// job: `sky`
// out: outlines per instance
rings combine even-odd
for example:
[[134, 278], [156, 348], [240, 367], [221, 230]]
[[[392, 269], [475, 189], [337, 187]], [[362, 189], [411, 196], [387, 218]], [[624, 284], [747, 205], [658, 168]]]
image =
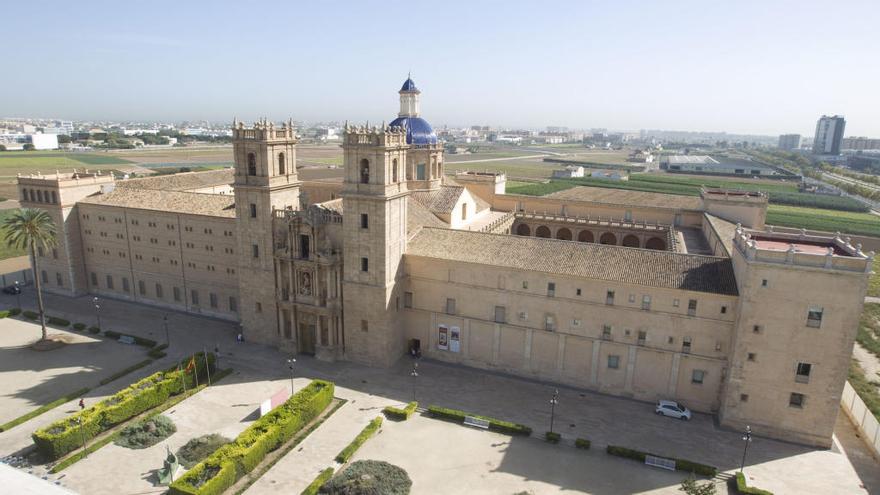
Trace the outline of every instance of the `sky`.
[[397, 117], [399, 88], [409, 72], [422, 92], [422, 114], [434, 127], [484, 125], [536, 128], [560, 126], [622, 130], [657, 129], [762, 134], [799, 133], [811, 136], [820, 114], [841, 114], [847, 118], [846, 134], [880, 137], [880, 1], [720, 1], [463, 1], [225, 1], [77, 2], [48, 0], [40, 2], [8, 2], [3, 9], [4, 56], [0, 60], [0, 117], [40, 117], [91, 120], [210, 121], [252, 120], [264, 116], [275, 120], [379, 122]]

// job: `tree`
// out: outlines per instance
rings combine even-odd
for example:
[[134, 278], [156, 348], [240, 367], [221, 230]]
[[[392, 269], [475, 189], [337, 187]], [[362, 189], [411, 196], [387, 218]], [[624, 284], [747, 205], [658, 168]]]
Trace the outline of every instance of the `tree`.
[[34, 145], [30, 143], [27, 143], [23, 145], [23, 150], [26, 151], [33, 151], [36, 149]]
[[0, 151], [7, 151], [7, 149], [5, 145], [0, 145]]
[[4, 221], [3, 226], [5, 230], [4, 239], [10, 247], [29, 250], [33, 264], [32, 268], [37, 292], [38, 308], [42, 329], [42, 340], [47, 339], [47, 332], [41, 288], [41, 278], [39, 277], [37, 252], [38, 248], [47, 249], [57, 245], [57, 233], [56, 226], [50, 215], [44, 210], [32, 208], [23, 208], [17, 210]]
[[68, 135], [63, 134], [59, 134], [57, 137], [59, 145], [60, 144], [72, 143], [71, 142], [72, 140], [70, 136]]
[[691, 474], [687, 479], [683, 480], [679, 491], [683, 491], [688, 495], [716, 495], [716, 487], [713, 481], [710, 480], [703, 484], [698, 484], [693, 474]]

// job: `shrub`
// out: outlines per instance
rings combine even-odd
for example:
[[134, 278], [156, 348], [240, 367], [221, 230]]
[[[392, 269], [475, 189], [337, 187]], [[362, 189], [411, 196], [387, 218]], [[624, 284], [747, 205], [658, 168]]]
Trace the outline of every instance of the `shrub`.
[[225, 491], [243, 476], [255, 468], [265, 457], [268, 453], [276, 449], [291, 438], [313, 419], [320, 415], [332, 401], [334, 389], [333, 383], [321, 380], [313, 380], [309, 385], [290, 397], [287, 401], [253, 423], [231, 443], [221, 447], [170, 485], [168, 494], [173, 495], [216, 495]]
[[489, 423], [489, 429], [495, 431], [512, 435], [530, 435], [532, 431], [530, 427], [523, 425], [487, 417], [469, 413], [462, 411], [434, 406], [429, 406], [428, 411], [432, 416], [449, 420], [454, 422], [463, 423], [466, 416], [469, 416], [488, 421]]
[[167, 438], [176, 432], [176, 427], [171, 419], [164, 415], [160, 415], [155, 417], [137, 422], [127, 426], [121, 431], [115, 442], [117, 445], [133, 449], [143, 449], [152, 446]]
[[575, 447], [581, 449], [587, 450], [590, 449], [591, 443], [588, 439], [577, 438], [575, 441]]
[[22, 313], [22, 312], [21, 308], [12, 308], [9, 310], [10, 316], [17, 316], [17, 315]]
[[[155, 373], [135, 383], [93, 406], [62, 419], [34, 432], [32, 436], [37, 448], [46, 458], [54, 460], [75, 449], [82, 444], [83, 437], [88, 440], [115, 425], [165, 402], [170, 396], [180, 394], [184, 389], [184, 382], [188, 382], [185, 387], [192, 388], [195, 380], [194, 373], [172, 369]], [[198, 373], [205, 372], [204, 357], [196, 355]], [[209, 353], [208, 366], [213, 367], [213, 355]]]
[[47, 323], [56, 326], [62, 327], [66, 327], [70, 325], [70, 321], [62, 318], [50, 316], [47, 319]]
[[9, 310], [3, 310], [5, 311], [0, 311], [0, 319], [9, 317], [11, 314]]
[[86, 329], [86, 325], [82, 323], [74, 323], [73, 325], [73, 329], [77, 331], [82, 331]]
[[343, 463], [348, 462], [354, 454], [360, 447], [364, 443], [377, 432], [382, 423], [382, 417], [378, 416], [371, 421], [355, 438], [352, 442], [343, 449], [335, 458], [336, 462]]
[[114, 331], [108, 330], [104, 332], [105, 337], [106, 336], [114, 339], [118, 339], [123, 336], [132, 338], [135, 344], [147, 347], [155, 347], [157, 344], [157, 342], [151, 339], [121, 333]]
[[744, 474], [741, 472], [737, 472], [734, 479], [735, 483], [735, 488], [738, 493], [746, 495], [773, 495], [773, 493], [768, 491], [753, 487], [748, 487]]
[[38, 313], [31, 311], [27, 310], [29, 311], [23, 311], [22, 315], [26, 318], [30, 320], [37, 320], [39, 316]]
[[97, 334], [100, 333], [100, 328], [96, 326], [92, 326], [88, 328], [88, 331], [93, 334]]
[[547, 431], [545, 434], [545, 440], [550, 443], [557, 444], [561, 440], [561, 436], [559, 433]]
[[419, 403], [414, 401], [409, 403], [402, 409], [391, 406], [388, 406], [383, 409], [383, 413], [390, 419], [398, 421], [406, 421], [414, 413]]
[[334, 472], [334, 468], [327, 468], [320, 473], [311, 484], [306, 487], [301, 493], [301, 495], [317, 495], [321, 487], [333, 476]]
[[383, 461], [369, 460], [362, 460], [353, 463], [332, 478], [321, 487], [320, 493], [334, 495], [365, 494], [400, 495], [406, 495], [410, 493], [412, 482], [405, 470]]
[[[670, 458], [675, 461], [675, 470], [690, 472], [704, 476], [713, 477], [717, 475], [717, 468], [712, 466], [702, 464], [682, 459]], [[658, 455], [627, 448], [618, 446], [609, 445], [606, 450], [607, 454], [633, 459], [641, 462], [645, 461], [646, 456], [651, 455], [657, 457], [663, 457]]]
[[197, 464], [224, 445], [231, 443], [231, 440], [218, 434], [210, 434], [191, 439], [176, 452], [180, 463], [189, 470]]

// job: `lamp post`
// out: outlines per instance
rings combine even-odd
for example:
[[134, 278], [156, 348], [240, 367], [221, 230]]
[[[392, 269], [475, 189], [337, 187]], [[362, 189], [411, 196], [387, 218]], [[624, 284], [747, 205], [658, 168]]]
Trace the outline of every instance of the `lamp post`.
[[288, 367], [290, 371], [291, 396], [292, 394], [293, 396], [294, 388], [294, 366], [296, 362], [296, 358], [291, 358], [287, 360]]
[[17, 306], [20, 310], [21, 308], [21, 291], [20, 284], [18, 280], [17, 279], [14, 283], [15, 288], [16, 288], [15, 292], [17, 297]]
[[166, 336], [166, 347], [170, 346], [170, 339], [168, 325], [168, 318], [167, 314], [163, 316], [163, 320], [164, 328]]
[[551, 411], [550, 426], [550, 433], [553, 433], [553, 429], [555, 412], [555, 407], [558, 403], [558, 396], [559, 394], [558, 389], [554, 389], [554, 392], [553, 396], [550, 400]]
[[99, 298], [94, 296], [93, 300], [95, 311], [97, 323], [97, 327], [101, 330], [100, 311]]
[[87, 452], [85, 436], [83, 431], [82, 424], [82, 419], [81, 417], [77, 417], [77, 422], [81, 436], [82, 445], [83, 449], [83, 453], [84, 457], [87, 457], [88, 452]]
[[412, 371], [411, 371], [410, 375], [413, 379], [412, 384], [412, 391], [413, 401], [416, 402], [416, 386], [417, 378], [419, 375], [417, 370], [418, 368], [418, 362], [414, 362]]
[[741, 473], [743, 472], [747, 451], [750, 444], [752, 440], [751, 437], [751, 433], [750, 426], [747, 425], [745, 432], [742, 438], [744, 442], [744, 448], [740, 472]]

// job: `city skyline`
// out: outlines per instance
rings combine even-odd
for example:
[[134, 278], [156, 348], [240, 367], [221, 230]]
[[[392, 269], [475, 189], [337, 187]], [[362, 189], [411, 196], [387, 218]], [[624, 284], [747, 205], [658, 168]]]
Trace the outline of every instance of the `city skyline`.
[[[333, 10], [320, 5], [289, 6], [280, 4], [258, 9], [235, 3], [212, 4], [212, 8], [158, 3], [155, 9], [130, 16], [95, 1], [89, 9], [60, 4], [38, 16], [25, 5], [10, 6], [10, 36], [23, 42], [10, 56], [11, 70], [0, 84], [3, 113], [11, 117], [55, 116], [79, 120], [207, 120], [227, 123], [234, 116], [250, 121], [262, 114], [279, 121], [290, 116], [301, 121], [389, 121], [399, 85], [409, 71], [424, 93], [422, 111], [437, 126], [485, 125], [534, 128], [554, 126], [624, 130], [657, 129], [763, 135], [795, 133], [811, 135], [820, 114], [841, 114], [847, 118], [847, 136], [880, 136], [880, 109], [871, 102], [871, 89], [880, 83], [880, 71], [861, 62], [870, 59], [871, 16], [849, 15], [867, 2], [850, 2], [834, 11], [813, 10], [810, 3], [743, 4], [735, 11], [682, 1], [673, 6], [631, 5], [624, 8], [593, 3], [559, 4], [544, 10], [492, 2], [475, 5], [444, 4], [443, 10], [429, 4], [352, 4]], [[434, 21], [414, 24], [411, 19], [428, 17]], [[858, 77], [838, 77], [833, 74], [852, 74], [858, 67]]]

